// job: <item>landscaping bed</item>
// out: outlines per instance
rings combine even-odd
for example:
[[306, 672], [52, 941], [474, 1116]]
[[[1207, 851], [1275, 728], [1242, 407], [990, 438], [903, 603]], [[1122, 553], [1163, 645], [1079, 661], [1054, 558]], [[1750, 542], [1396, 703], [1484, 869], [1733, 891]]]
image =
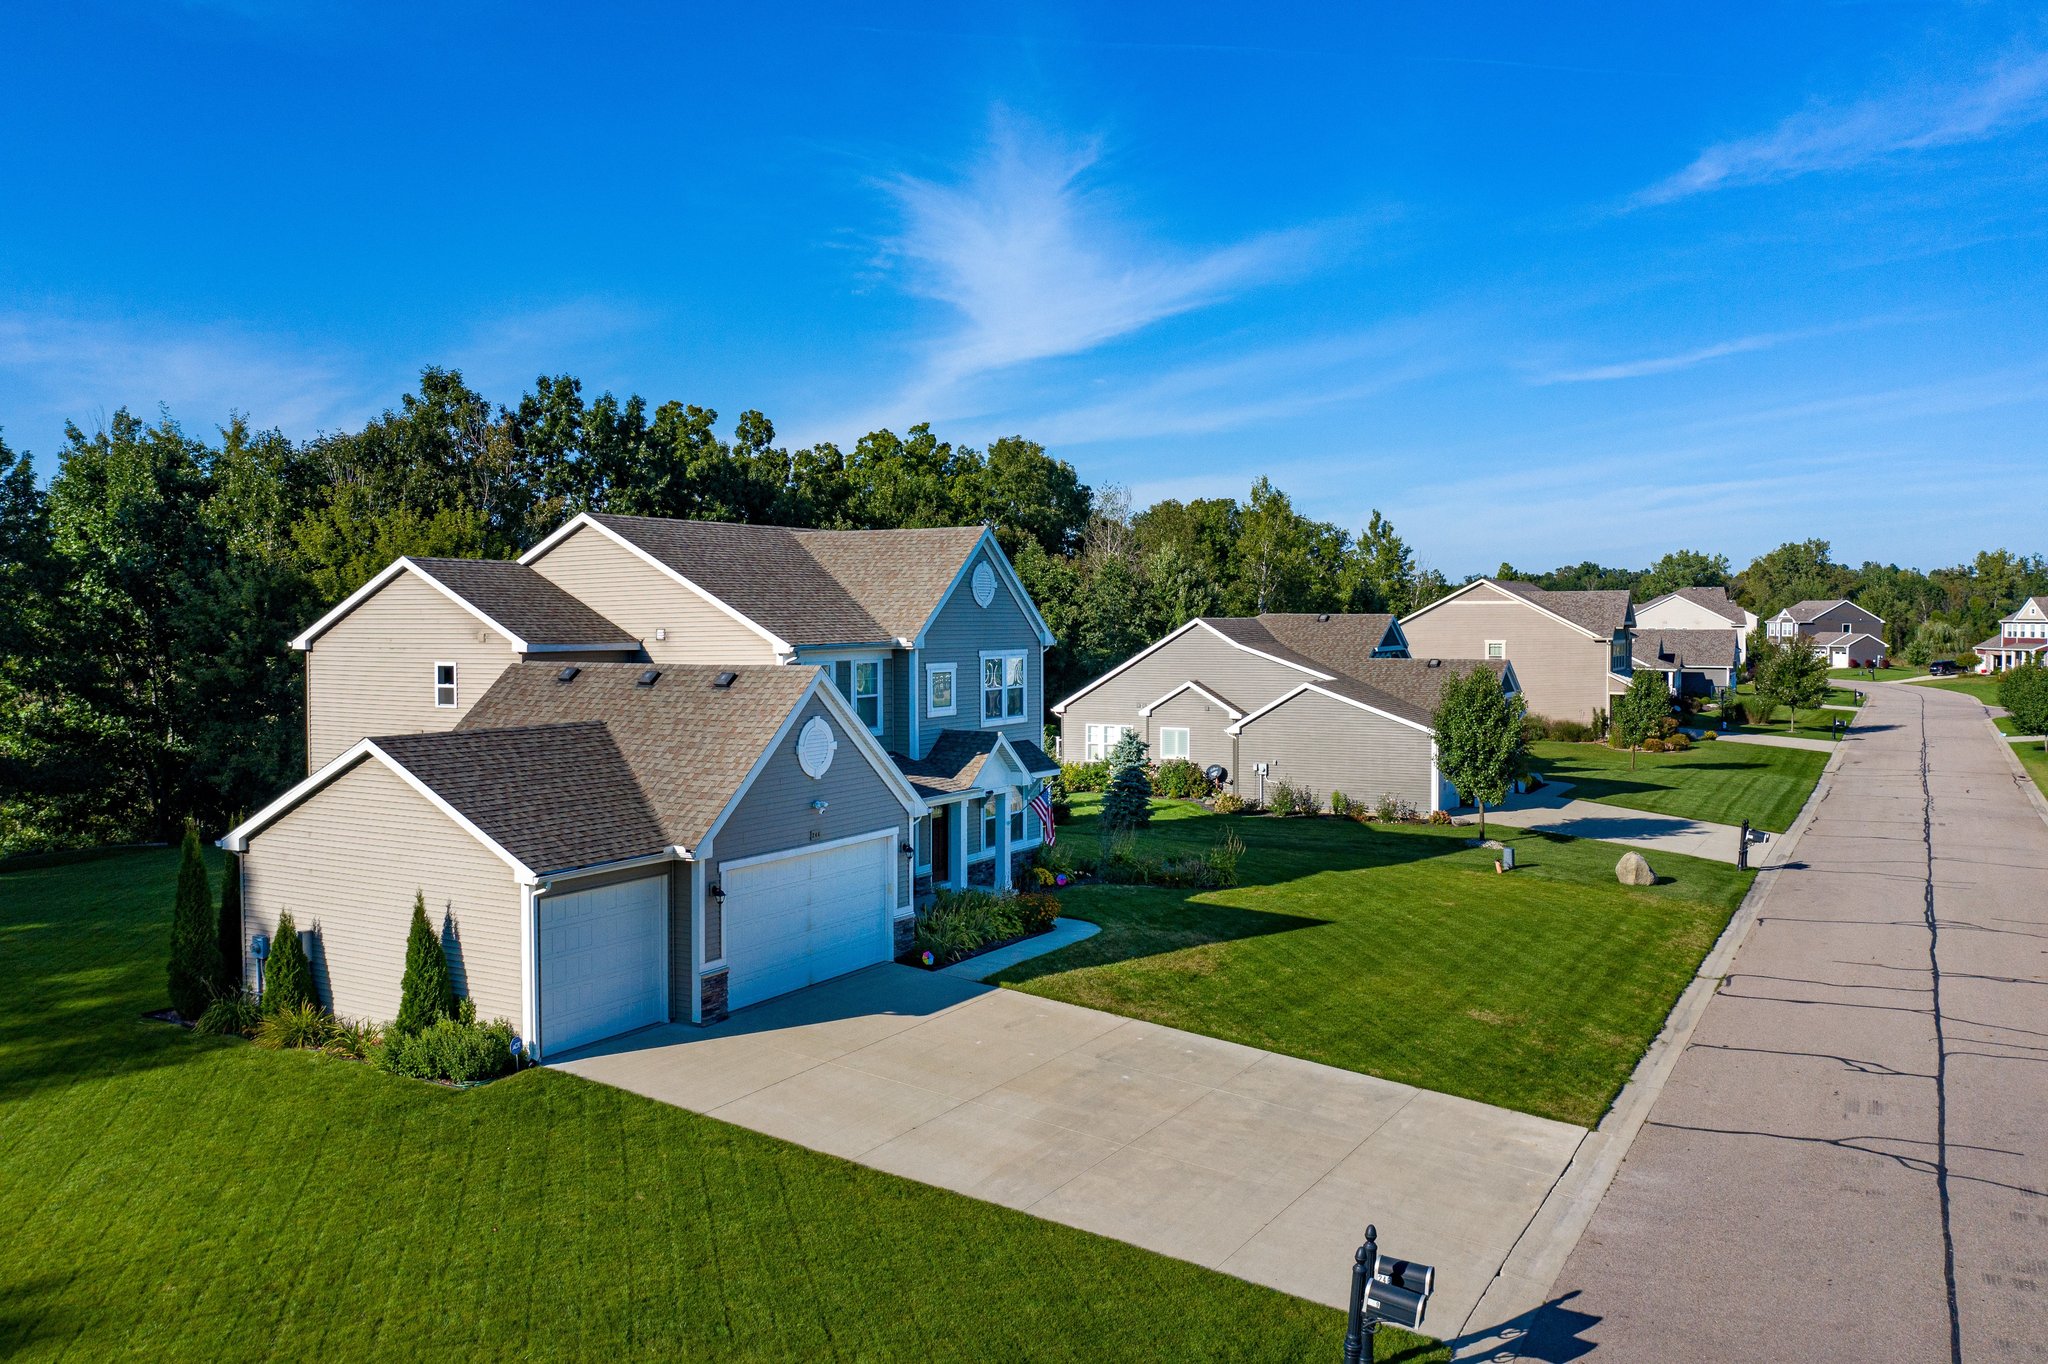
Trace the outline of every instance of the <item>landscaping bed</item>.
[[[1067, 914], [1101, 925], [1095, 937], [999, 972], [997, 984], [1566, 1121], [1592, 1126], [1617, 1093], [1754, 877], [1729, 865], [1672, 855], [1653, 855], [1659, 885], [1627, 888], [1614, 880], [1619, 846], [1489, 825], [1489, 834], [1516, 850], [1518, 869], [1504, 877], [1493, 869], [1498, 853], [1469, 847], [1470, 827], [1362, 824], [1351, 820], [1214, 814], [1193, 803], [1158, 802], [1137, 847], [1161, 859], [1198, 851], [1232, 835], [1245, 846], [1236, 887], [1214, 890], [1078, 884], [1060, 892]], [[1059, 847], [1099, 842], [1092, 798], [1077, 797]]]

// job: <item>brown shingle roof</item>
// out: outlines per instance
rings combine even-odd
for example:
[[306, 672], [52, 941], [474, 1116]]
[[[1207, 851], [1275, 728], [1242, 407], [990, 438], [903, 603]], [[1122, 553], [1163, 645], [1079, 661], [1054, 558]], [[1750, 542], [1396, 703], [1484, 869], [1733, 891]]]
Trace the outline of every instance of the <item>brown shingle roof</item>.
[[638, 649], [640, 644], [621, 628], [528, 566], [514, 561], [414, 557], [407, 561], [529, 645], [579, 645]]
[[1668, 666], [1683, 668], [1733, 668], [1736, 660], [1736, 634], [1732, 630], [1710, 629], [1661, 629], [1636, 634], [1633, 654], [1637, 664], [1656, 669]]
[[955, 793], [973, 788], [982, 768], [995, 749], [1000, 730], [975, 731], [950, 729], [942, 732], [924, 758], [914, 760], [902, 755], [890, 754], [893, 760], [920, 795], [929, 796]]
[[1524, 582], [1508, 580], [1493, 580], [1503, 589], [1597, 635], [1610, 637], [1624, 626], [1629, 616], [1631, 603], [1630, 594], [1623, 590], [1586, 590], [1552, 591]]
[[1328, 665], [1322, 664], [1290, 647], [1272, 634], [1260, 618], [1202, 617], [1201, 622], [1237, 643], [1312, 672], [1325, 673], [1333, 671]]
[[985, 534], [981, 527], [846, 531], [813, 530], [603, 514], [592, 519], [792, 645], [883, 643], [916, 636]]
[[[581, 664], [572, 682], [558, 682], [559, 664], [524, 662], [507, 669], [461, 721], [454, 733], [540, 726], [600, 725], [607, 731], [648, 808], [661, 837], [643, 853], [676, 844], [694, 849], [738, 790], [739, 785], [819, 672], [815, 668], [768, 666], [729, 670], [714, 667], [615, 663]], [[578, 818], [576, 795], [558, 796], [545, 781], [518, 782], [538, 822], [554, 818], [558, 809]], [[730, 688], [716, 688], [713, 680], [725, 670], [736, 673]], [[639, 677], [650, 670], [658, 674], [652, 686], [639, 686]], [[592, 810], [590, 819], [607, 818], [605, 810]]]
[[1484, 667], [1504, 676], [1509, 666], [1506, 660], [1441, 660], [1439, 666], [1430, 668], [1428, 659], [1367, 659], [1360, 664], [1357, 672], [1321, 686], [1425, 726], [1431, 725], [1445, 685], [1454, 678], [1462, 677], [1474, 669]]
[[1298, 613], [1264, 613], [1255, 618], [1271, 637], [1303, 656], [1320, 661], [1335, 671], [1357, 674], [1353, 665], [1371, 661], [1393, 626], [1394, 617], [1388, 614], [1354, 613], [1306, 614]]
[[612, 735], [601, 722], [400, 735], [373, 739], [376, 745], [530, 869], [543, 873], [650, 854], [667, 846], [662, 827]]
[[1504, 660], [1445, 660], [1439, 668], [1429, 668], [1427, 659], [1374, 658], [1370, 655], [1393, 622], [1391, 616], [1370, 614], [1333, 614], [1326, 620], [1314, 615], [1268, 614], [1255, 618], [1203, 618], [1206, 623], [1241, 644], [1330, 677], [1326, 689], [1422, 724], [1431, 724], [1445, 681], [1476, 666], [1487, 666], [1504, 675], [1508, 667]]

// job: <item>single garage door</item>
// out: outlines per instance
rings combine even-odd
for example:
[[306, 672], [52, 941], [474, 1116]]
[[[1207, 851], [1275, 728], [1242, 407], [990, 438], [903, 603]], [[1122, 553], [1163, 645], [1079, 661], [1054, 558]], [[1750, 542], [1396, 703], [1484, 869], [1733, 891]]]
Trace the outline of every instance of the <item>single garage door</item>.
[[720, 869], [730, 1008], [739, 1008], [892, 958], [897, 832], [890, 829], [830, 848], [804, 849], [728, 863]]
[[546, 896], [539, 900], [541, 1029], [545, 1052], [555, 1055], [620, 1033], [667, 1020], [666, 876], [655, 876], [578, 892]]

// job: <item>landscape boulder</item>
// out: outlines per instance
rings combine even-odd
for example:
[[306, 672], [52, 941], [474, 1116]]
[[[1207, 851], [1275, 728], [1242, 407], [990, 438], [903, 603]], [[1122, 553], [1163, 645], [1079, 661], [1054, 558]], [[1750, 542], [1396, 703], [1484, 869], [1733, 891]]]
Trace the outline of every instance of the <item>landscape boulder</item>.
[[1639, 853], [1631, 851], [1621, 856], [1616, 867], [1616, 875], [1619, 882], [1625, 885], [1646, 886], [1655, 884], [1656, 876], [1646, 859]]

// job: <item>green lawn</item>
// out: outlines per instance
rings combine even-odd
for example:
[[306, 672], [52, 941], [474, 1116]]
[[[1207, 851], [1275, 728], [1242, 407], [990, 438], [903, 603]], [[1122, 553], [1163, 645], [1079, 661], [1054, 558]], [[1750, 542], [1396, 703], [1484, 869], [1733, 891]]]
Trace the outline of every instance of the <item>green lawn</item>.
[[[0, 1358], [78, 1359], [830, 1359], [1297, 1360], [1338, 1354], [1342, 1314], [1194, 1266], [822, 1155], [563, 1074], [539, 1070], [463, 1093], [391, 1077], [354, 1062], [200, 1037], [138, 1017], [163, 1003], [162, 962], [176, 858], [157, 852], [0, 875]], [[1446, 1359], [1443, 1350], [1383, 1331], [1381, 1359]]]
[[[1076, 886], [1062, 893], [1065, 914], [1102, 925], [1100, 935], [1001, 973], [1000, 984], [1590, 1127], [1602, 1116], [1747, 889], [1752, 876], [1720, 863], [1657, 855], [1658, 886], [1632, 889], [1614, 881], [1618, 846], [1492, 827], [1517, 853], [1518, 871], [1500, 876], [1493, 852], [1467, 847], [1470, 827], [1373, 827], [1338, 820], [1215, 816], [1192, 804], [1162, 804], [1141, 843], [1151, 851], [1205, 848], [1231, 830], [1246, 844], [1239, 888], [1199, 893], [1148, 887]], [[1059, 842], [1095, 846], [1094, 798], [1080, 798]]]
[[[1831, 678], [1853, 684], [1857, 682], [1868, 682], [1872, 680], [1895, 681], [1925, 675], [1925, 668], [1908, 665], [1882, 668], [1873, 670], [1861, 669], [1831, 669], [1829, 674]], [[1874, 670], [1875, 680], [1870, 676]]]
[[[1787, 707], [1773, 707], [1771, 721], [1756, 721], [1732, 727], [1726, 732], [1781, 735], [1829, 740], [1839, 737], [1833, 726], [1837, 720], [1854, 721], [1856, 717], [1843, 712], [1819, 708], [1799, 709], [1792, 728], [1787, 727]], [[1751, 683], [1743, 683], [1736, 690], [1752, 713], [1760, 708]], [[1853, 704], [1853, 693], [1830, 688], [1826, 701], [1839, 704]], [[1701, 714], [1694, 726], [1719, 731], [1717, 707], [1714, 713]]]
[[1824, 700], [1827, 705], [1858, 706], [1862, 704], [1858, 699], [1859, 692], [1868, 689], [1860, 689], [1837, 687], [1831, 687], [1826, 694]]
[[1829, 755], [1820, 751], [1709, 740], [1699, 741], [1686, 753], [1638, 754], [1632, 771], [1630, 753], [1600, 744], [1537, 743], [1531, 747], [1537, 769], [1548, 777], [1572, 783], [1571, 796], [1625, 807], [1725, 824], [1736, 824], [1747, 817], [1754, 827], [1780, 832], [1788, 829], [1819, 779]]
[[1965, 676], [1954, 678], [1932, 680], [1917, 685], [1966, 694], [1988, 705], [1999, 705], [1997, 691], [2001, 679], [1994, 677]]
[[2048, 792], [2048, 751], [2044, 751], [2043, 744], [2016, 744], [2011, 746], [2026, 772], [2040, 789]]

